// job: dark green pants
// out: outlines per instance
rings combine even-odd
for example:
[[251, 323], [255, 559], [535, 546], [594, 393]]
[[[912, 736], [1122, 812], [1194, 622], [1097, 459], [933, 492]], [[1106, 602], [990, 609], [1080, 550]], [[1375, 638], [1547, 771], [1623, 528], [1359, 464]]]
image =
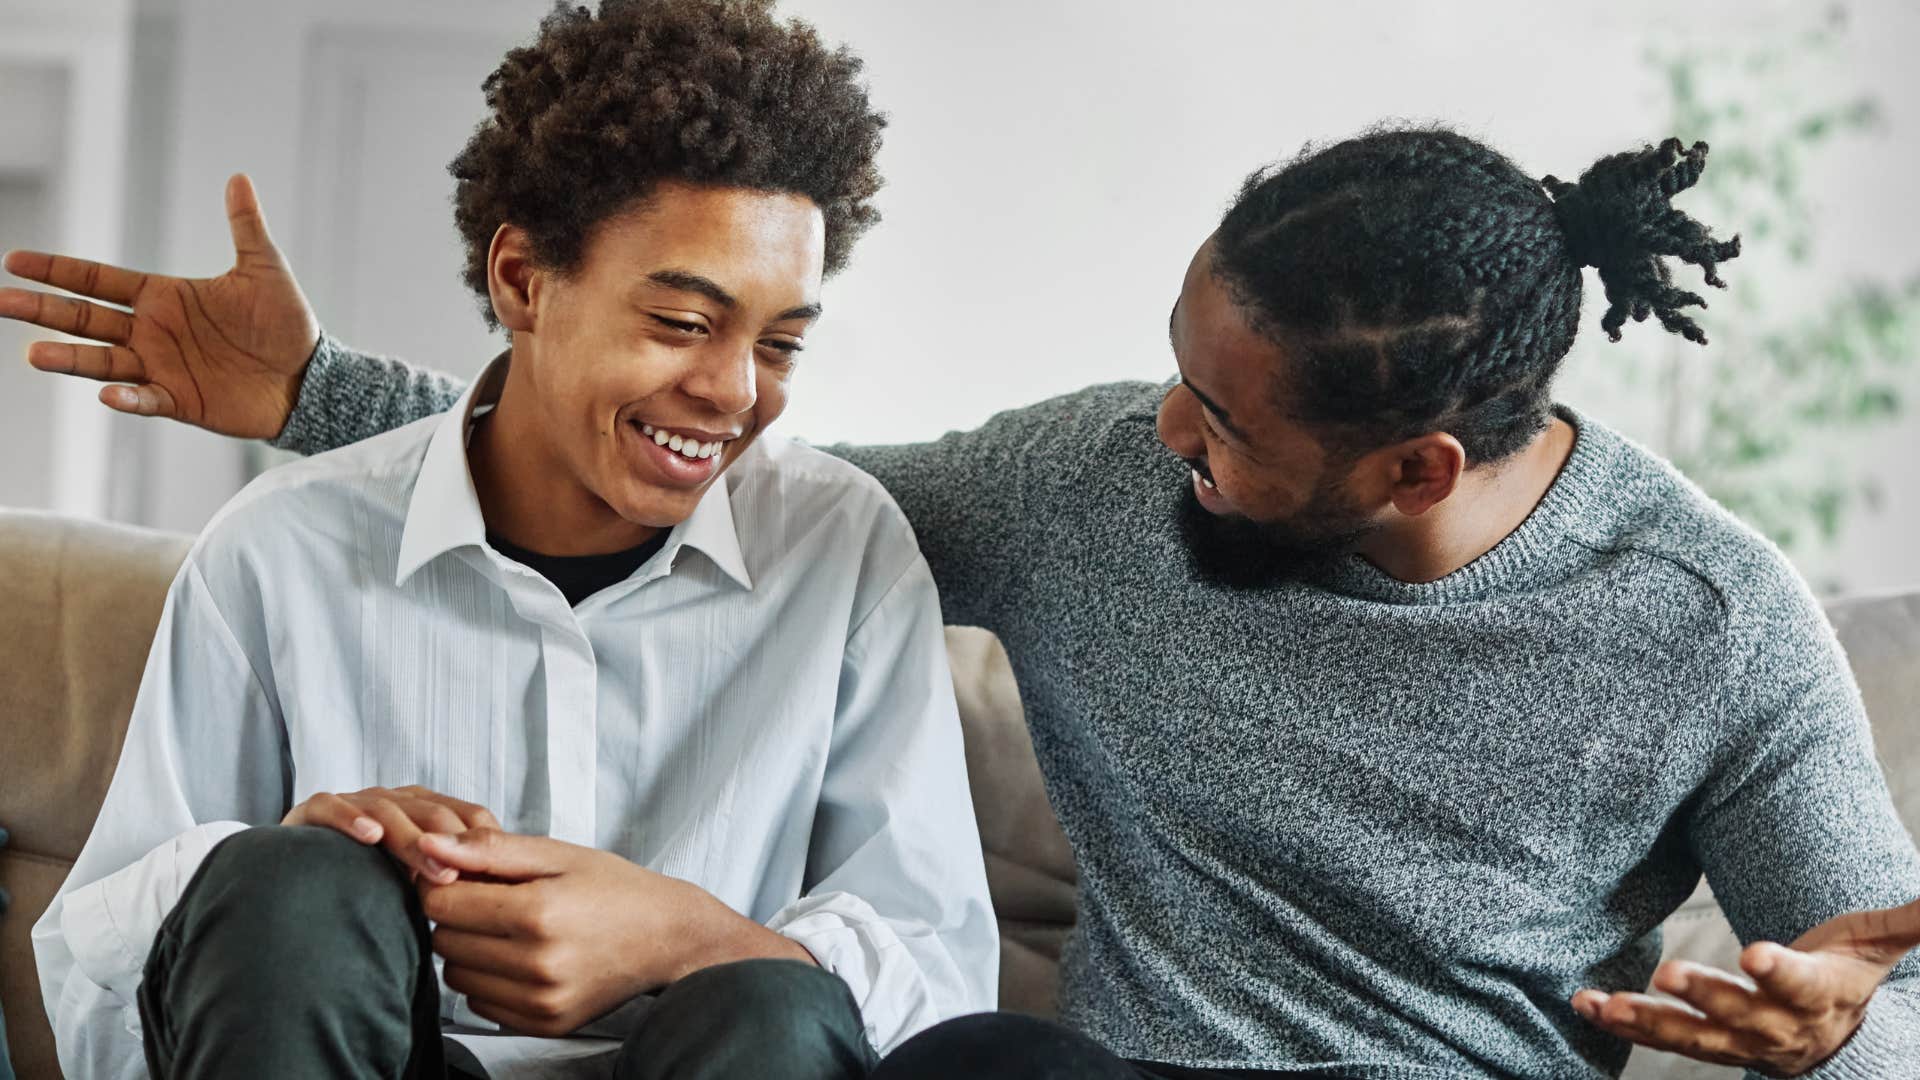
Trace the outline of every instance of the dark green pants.
[[[139, 996], [149, 1068], [155, 1080], [216, 1077], [448, 1079], [471, 1075], [476, 1067], [457, 1045], [443, 1042], [427, 925], [416, 893], [396, 861], [328, 829], [267, 826], [237, 834], [214, 848], [165, 922], [148, 959]], [[720, 1080], [726, 1078], [833, 1080], [865, 1076], [875, 1063], [849, 990], [841, 980], [813, 966], [789, 961], [751, 961], [706, 969], [665, 989], [626, 1041], [614, 1073], [618, 1080]]]

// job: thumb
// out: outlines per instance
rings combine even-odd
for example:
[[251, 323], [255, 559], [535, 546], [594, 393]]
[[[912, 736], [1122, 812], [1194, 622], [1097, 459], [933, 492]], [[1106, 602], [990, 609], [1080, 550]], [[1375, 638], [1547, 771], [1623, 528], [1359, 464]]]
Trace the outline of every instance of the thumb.
[[1857, 914], [1857, 925], [1853, 927], [1855, 948], [1862, 957], [1890, 968], [1898, 964], [1911, 950], [1920, 945], [1920, 898], [1896, 907], [1864, 911]]
[[1818, 1011], [1861, 1005], [1871, 997], [1891, 965], [1883, 965], [1846, 951], [1820, 950], [1810, 951], [1758, 941], [1744, 950], [1739, 961], [1742, 968], [1765, 994], [1795, 1010]]
[[280, 263], [281, 257], [270, 235], [257, 193], [249, 177], [243, 173], [231, 177], [227, 183], [225, 195], [226, 209], [236, 253], [240, 262], [259, 260]]
[[509, 881], [523, 881], [556, 875], [563, 872], [566, 848], [549, 838], [513, 834], [490, 828], [477, 828], [457, 834], [424, 833], [419, 842], [422, 852], [465, 875], [482, 874]]

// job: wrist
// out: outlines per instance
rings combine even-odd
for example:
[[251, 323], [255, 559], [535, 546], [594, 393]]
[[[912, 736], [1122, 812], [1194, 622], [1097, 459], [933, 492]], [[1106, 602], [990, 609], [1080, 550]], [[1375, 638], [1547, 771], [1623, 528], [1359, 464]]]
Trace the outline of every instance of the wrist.
[[673, 982], [708, 967], [754, 959], [785, 959], [815, 964], [813, 956], [800, 944], [738, 913], [709, 893], [690, 883], [682, 883], [689, 894], [687, 902], [682, 906], [682, 932], [677, 936], [685, 945], [670, 967]]

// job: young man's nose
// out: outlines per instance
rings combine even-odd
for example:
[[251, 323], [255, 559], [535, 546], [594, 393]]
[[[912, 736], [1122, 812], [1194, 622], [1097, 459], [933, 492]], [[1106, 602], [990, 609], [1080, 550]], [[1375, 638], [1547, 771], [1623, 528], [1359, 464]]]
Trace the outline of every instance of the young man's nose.
[[753, 408], [757, 401], [756, 366], [752, 345], [741, 349], [716, 349], [699, 361], [683, 382], [683, 388], [689, 395], [711, 403], [718, 412], [727, 415], [743, 413]]

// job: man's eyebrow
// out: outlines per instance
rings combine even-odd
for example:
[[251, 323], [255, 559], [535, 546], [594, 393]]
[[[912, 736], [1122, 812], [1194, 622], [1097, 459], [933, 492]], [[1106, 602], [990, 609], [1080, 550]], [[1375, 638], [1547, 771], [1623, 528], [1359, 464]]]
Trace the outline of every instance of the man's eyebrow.
[[792, 320], [815, 320], [823, 313], [823, 306], [818, 302], [813, 302], [787, 310], [776, 317], [773, 322], [782, 322]]
[[645, 280], [667, 288], [694, 293], [707, 297], [728, 310], [737, 306], [737, 300], [722, 287], [710, 279], [695, 273], [679, 270], [661, 270], [649, 274]]
[[1217, 416], [1223, 427], [1240, 439], [1247, 442], [1247, 436], [1231, 419], [1229, 413], [1215, 401], [1195, 386], [1183, 375], [1181, 381], [1192, 394], [1209, 410]]
[[[1245, 442], [1250, 441], [1245, 432], [1233, 423], [1229, 413], [1182, 374], [1181, 383], [1209, 410], [1215, 414], [1224, 428], [1230, 433]], [[1173, 322], [1178, 309], [1178, 300], [1170, 311], [1168, 329], [1170, 345], [1173, 337]]]

